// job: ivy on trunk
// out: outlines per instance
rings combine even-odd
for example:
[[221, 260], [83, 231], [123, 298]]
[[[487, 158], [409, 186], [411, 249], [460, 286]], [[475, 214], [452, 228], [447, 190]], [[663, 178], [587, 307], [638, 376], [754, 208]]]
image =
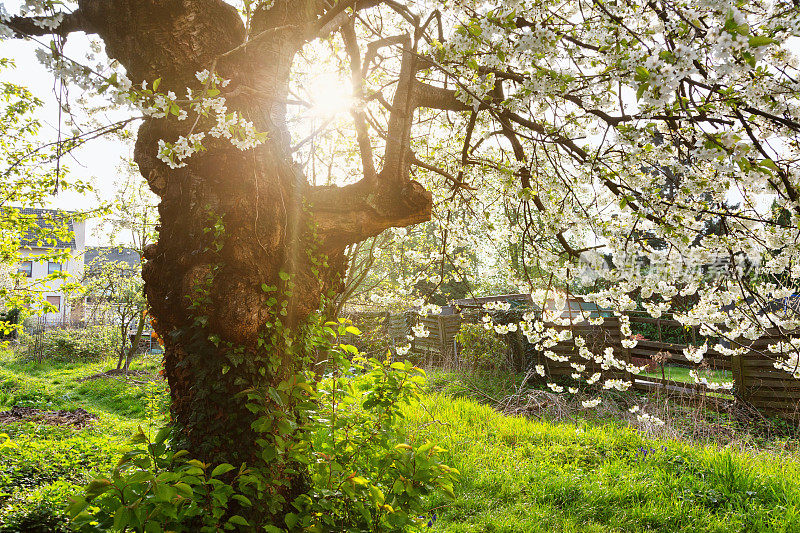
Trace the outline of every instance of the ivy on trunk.
[[[187, 87], [198, 87], [196, 73], [205, 70], [231, 81], [223, 91], [228, 111], [238, 113], [266, 135], [266, 142], [245, 151], [210, 136], [204, 151], [191, 157], [183, 168], [171, 168], [157, 157], [160, 141], [189, 135], [196, 125], [173, 117], [144, 119], [135, 145], [135, 163], [160, 201], [158, 241], [146, 247], [143, 277], [154, 326], [165, 345], [164, 366], [172, 397], [171, 419], [179, 445], [202, 461], [254, 464], [260, 452], [245, 391], [257, 391], [269, 407], [291, 424], [293, 406], [270, 398], [269, 392], [312, 363], [302, 326], [319, 307], [322, 299], [340, 291], [345, 247], [394, 226], [414, 224], [430, 219], [431, 194], [409, 177], [408, 145], [413, 111], [422, 103], [415, 98], [416, 55], [407, 50], [391, 113], [383, 170], [366, 164], [364, 179], [345, 187], [312, 187], [292, 160], [285, 117], [289, 78], [294, 58], [305, 44], [341, 27], [346, 6], [358, 10], [377, 2], [340, 2], [335, 8], [314, 0], [269, 2], [254, 13], [247, 42], [242, 18], [233, 7], [219, 0], [80, 0], [79, 8], [50, 30], [21, 17], [10, 20], [10, 26], [22, 35], [83, 31], [101, 36], [108, 55], [122, 64], [135, 85], [160, 79], [159, 92], [185, 93]], [[285, 472], [287, 497], [305, 490], [300, 476]]]

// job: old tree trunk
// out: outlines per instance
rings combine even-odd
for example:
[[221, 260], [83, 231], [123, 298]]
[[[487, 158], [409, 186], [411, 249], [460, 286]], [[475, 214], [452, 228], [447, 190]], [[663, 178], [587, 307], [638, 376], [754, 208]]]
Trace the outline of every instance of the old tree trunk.
[[[240, 391], [254, 388], [269, 402], [266, 391], [309, 362], [295, 350], [287, 349], [286, 337], [301, 343], [301, 325], [319, 307], [322, 296], [338, 289], [344, 247], [393, 226], [404, 226], [429, 219], [432, 196], [408, 176], [407, 140], [413, 110], [411, 53], [403, 60], [404, 77], [397, 86], [383, 168], [346, 187], [312, 187], [292, 160], [284, 117], [289, 78], [294, 57], [305, 43], [334, 29], [345, 9], [325, 8], [327, 2], [278, 0], [254, 14], [247, 46], [243, 22], [235, 9], [220, 0], [81, 0], [79, 9], [66, 16], [54, 33], [81, 31], [97, 34], [104, 40], [108, 55], [122, 63], [134, 85], [161, 79], [160, 91], [185, 95], [187, 87], [202, 88], [194, 73], [208, 69], [231, 81], [223, 91], [229, 112], [239, 111], [269, 138], [255, 149], [239, 150], [226, 141], [206, 136], [206, 150], [189, 158], [187, 167], [171, 169], [157, 158], [159, 139], [170, 141], [191, 131], [193, 119], [147, 118], [139, 129], [134, 155], [139, 169], [161, 201], [159, 240], [145, 250], [145, 288], [157, 332], [165, 341], [164, 371], [172, 393], [171, 419], [183, 447], [205, 462], [252, 463], [257, 451], [251, 423], [255, 415], [246, 409]], [[22, 35], [46, 32], [26, 19], [15, 19], [12, 26]], [[292, 408], [271, 404], [276, 411]], [[285, 308], [280, 302], [287, 294]]]

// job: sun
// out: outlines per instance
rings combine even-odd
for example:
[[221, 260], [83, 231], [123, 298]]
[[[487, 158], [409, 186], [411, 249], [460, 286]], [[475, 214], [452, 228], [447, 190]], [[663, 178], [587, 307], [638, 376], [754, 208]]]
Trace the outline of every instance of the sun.
[[349, 112], [355, 102], [350, 81], [342, 78], [335, 72], [323, 72], [313, 76], [305, 86], [311, 107], [307, 111], [308, 115], [317, 118], [329, 119], [340, 113]]

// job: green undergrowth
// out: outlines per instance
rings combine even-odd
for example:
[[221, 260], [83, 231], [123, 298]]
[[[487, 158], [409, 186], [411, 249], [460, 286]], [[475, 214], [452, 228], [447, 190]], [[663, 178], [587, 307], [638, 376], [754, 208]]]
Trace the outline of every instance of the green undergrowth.
[[128, 376], [116, 375], [97, 377], [100, 373], [112, 370], [115, 366], [115, 360], [108, 359], [95, 363], [65, 362], [52, 361], [34, 362], [18, 358], [10, 351], [0, 352], [0, 408], [14, 406], [30, 407], [47, 410], [71, 410], [82, 408], [104, 419], [108, 418], [118, 424], [128, 425], [137, 423], [154, 411], [166, 412], [166, 385], [158, 375], [160, 356], [145, 356], [135, 359], [131, 369], [134, 373]]
[[[475, 382], [462, 388], [435, 373], [430, 382], [440, 392], [428, 391], [420, 404], [406, 409], [403, 429], [412, 444], [431, 440], [446, 449], [446, 462], [462, 473], [455, 487], [455, 500], [430, 499], [431, 532], [621, 532], [644, 531], [679, 532], [800, 532], [800, 467], [795, 454], [745, 453], [721, 447], [666, 439], [648, 439], [620, 422], [575, 418], [573, 422], [539, 421], [503, 415], [474, 399]], [[113, 367], [112, 362], [93, 364], [19, 362], [10, 352], [0, 353], [0, 411], [19, 404], [50, 410], [84, 408], [100, 418], [84, 428], [60, 427], [31, 422], [0, 425], [0, 434], [7, 432], [17, 447], [3, 447], [4, 437], [0, 437], [0, 532], [69, 532], [64, 510], [65, 499], [98, 474], [107, 474], [122, 454], [134, 429], [141, 424], [145, 430], [160, 425], [168, 400], [163, 382], [145, 375], [80, 380]], [[486, 396], [503, 395], [520, 383], [514, 375], [483, 379]], [[160, 361], [155, 357], [138, 360], [134, 368], [156, 373]]]
[[712, 446], [695, 446], [670, 440], [649, 440], [633, 430], [625, 427], [544, 422], [505, 416], [472, 400], [429, 394], [419, 406], [407, 411], [406, 429], [414, 439], [429, 439], [449, 450], [449, 463], [463, 474], [454, 501], [432, 501], [437, 518], [432, 531], [463, 532], [575, 532], [650, 531], [677, 532], [800, 531], [800, 466], [796, 459], [768, 454], [743, 454]]
[[0, 351], [0, 412], [16, 406], [52, 411], [84, 409], [98, 418], [83, 428], [51, 425], [38, 421], [0, 425], [0, 434], [8, 434], [13, 445], [9, 446], [5, 437], [0, 436], [0, 533], [20, 532], [45, 533], [70, 531], [65, 511], [65, 502], [70, 494], [79, 493], [88, 481], [100, 474], [107, 474], [128, 446], [128, 442], [136, 427], [154, 428], [161, 425], [168, 401], [165, 383], [157, 375], [159, 364], [157, 357], [144, 357], [136, 360], [131, 369], [138, 373], [128, 376], [114, 376], [84, 379], [115, 368], [115, 361], [109, 360], [93, 363], [55, 361], [29, 362], [8, 351]]

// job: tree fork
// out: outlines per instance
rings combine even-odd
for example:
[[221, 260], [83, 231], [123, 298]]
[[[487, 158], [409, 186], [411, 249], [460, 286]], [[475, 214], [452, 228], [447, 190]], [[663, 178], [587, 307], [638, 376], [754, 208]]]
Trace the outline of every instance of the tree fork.
[[[430, 219], [431, 194], [408, 177], [410, 122], [414, 109], [410, 94], [415, 70], [405, 55], [401, 96], [391, 118], [394, 140], [387, 149], [385, 169], [348, 187], [311, 187], [290, 156], [285, 104], [293, 58], [307, 40], [338, 27], [347, 7], [367, 8], [380, 2], [343, 2], [326, 12], [323, 2], [276, 0], [269, 9], [259, 9], [252, 18], [253, 39], [245, 43], [244, 26], [236, 10], [221, 0], [80, 0], [79, 9], [64, 19], [63, 26], [47, 31], [28, 21], [15, 18], [10, 25], [21, 34], [66, 33], [78, 30], [97, 33], [105, 42], [108, 55], [121, 62], [134, 85], [161, 79], [160, 92], [184, 93], [187, 87], [197, 87], [196, 71], [209, 70], [231, 81], [224, 94], [229, 111], [237, 111], [269, 136], [263, 144], [243, 152], [227, 143], [208, 138], [207, 151], [193, 155], [183, 168], [171, 169], [156, 157], [160, 140], [172, 141], [195, 126], [175, 118], [146, 118], [138, 131], [134, 159], [153, 192], [160, 197], [158, 241], [146, 248], [142, 274], [155, 328], [165, 344], [164, 369], [171, 390], [171, 419], [178, 444], [203, 462], [257, 465], [258, 448], [251, 424], [255, 418], [239, 393], [247, 388], [266, 392], [309, 363], [269, 333], [275, 324], [299, 337], [303, 323], [319, 308], [321, 297], [341, 290], [345, 247], [394, 226], [414, 224]], [[305, 489], [299, 478], [286, 482], [286, 500]], [[272, 300], [276, 291], [288, 294], [285, 310]], [[292, 407], [274, 404], [271, 408], [291, 416]]]

